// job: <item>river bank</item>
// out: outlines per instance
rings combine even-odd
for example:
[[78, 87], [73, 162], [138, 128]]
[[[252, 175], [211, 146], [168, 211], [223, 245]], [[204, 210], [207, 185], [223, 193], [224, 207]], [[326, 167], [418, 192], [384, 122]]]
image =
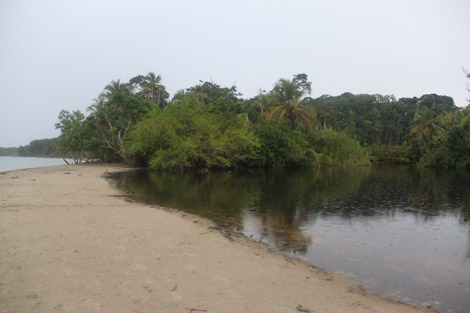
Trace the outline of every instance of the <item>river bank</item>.
[[167, 210], [126, 201], [121, 192], [106, 179], [107, 173], [125, 169], [117, 166], [101, 165], [73, 165], [6, 172], [0, 176], [0, 229], [1, 237], [0, 262], [0, 312], [252, 312], [430, 312], [365, 293], [361, 287], [339, 276], [331, 275], [304, 262], [276, 254], [264, 246], [240, 236], [228, 234], [222, 236], [219, 230], [206, 220], [174, 210]]

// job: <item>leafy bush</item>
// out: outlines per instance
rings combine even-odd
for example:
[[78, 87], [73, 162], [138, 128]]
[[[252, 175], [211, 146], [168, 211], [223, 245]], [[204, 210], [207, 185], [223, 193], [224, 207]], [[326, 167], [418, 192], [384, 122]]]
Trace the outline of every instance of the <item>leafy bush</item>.
[[252, 166], [263, 167], [280, 167], [291, 166], [312, 165], [315, 158], [315, 152], [310, 146], [305, 134], [295, 130], [291, 131], [286, 120], [277, 120], [269, 121], [263, 120], [253, 126], [255, 133], [259, 140], [261, 147], [257, 156], [251, 163]]
[[128, 149], [130, 153], [135, 155], [141, 163], [147, 163], [151, 168], [158, 169], [207, 168], [225, 168], [245, 166], [254, 158], [259, 147], [258, 140], [245, 124], [244, 116], [240, 114], [234, 115], [229, 119], [220, 119], [217, 113], [210, 113], [206, 106], [203, 106], [195, 96], [187, 96], [163, 110], [155, 109], [145, 118], [138, 122], [128, 138]]
[[314, 165], [318, 166], [339, 165], [371, 165], [366, 151], [360, 145], [358, 141], [350, 137], [345, 132], [338, 132], [331, 130], [325, 130], [313, 134], [312, 141], [315, 151], [317, 151]]
[[409, 152], [407, 146], [403, 145], [390, 145], [375, 144], [367, 146], [367, 149], [371, 162], [375, 163], [388, 164], [409, 164], [411, 163], [408, 157]]

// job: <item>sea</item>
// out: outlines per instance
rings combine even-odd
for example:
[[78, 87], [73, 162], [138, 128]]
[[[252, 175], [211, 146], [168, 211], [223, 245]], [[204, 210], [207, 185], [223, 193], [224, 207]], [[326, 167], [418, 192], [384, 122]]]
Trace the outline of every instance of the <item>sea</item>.
[[4, 156], [0, 156], [0, 171], [6, 171], [23, 169], [45, 167], [61, 165], [65, 165], [66, 164], [62, 158], [51, 158], [29, 157], [18, 157]]

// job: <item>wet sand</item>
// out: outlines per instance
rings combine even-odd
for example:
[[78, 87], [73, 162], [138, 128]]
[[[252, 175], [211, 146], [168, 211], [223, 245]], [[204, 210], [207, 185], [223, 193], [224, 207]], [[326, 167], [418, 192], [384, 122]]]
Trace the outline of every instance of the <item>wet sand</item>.
[[364, 292], [360, 286], [337, 275], [331, 275], [304, 262], [277, 254], [266, 247], [236, 234], [220, 232], [211, 222], [195, 216], [173, 210], [129, 202], [106, 176], [108, 172], [126, 170], [120, 166], [100, 165], [62, 166], [0, 173], [0, 312], [125, 312], [134, 313], [179, 312], [377, 312], [434, 312], [430, 310], [416, 308]]

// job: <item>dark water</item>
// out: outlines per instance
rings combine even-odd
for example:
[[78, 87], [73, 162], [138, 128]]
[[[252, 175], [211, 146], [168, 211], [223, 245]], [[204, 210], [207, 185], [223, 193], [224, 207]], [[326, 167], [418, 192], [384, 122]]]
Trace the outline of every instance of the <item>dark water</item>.
[[305, 259], [331, 273], [341, 273], [363, 285], [368, 291], [420, 306], [432, 305], [443, 312], [470, 312], [470, 175], [448, 170], [421, 170], [404, 167], [363, 167], [346, 169], [259, 170], [244, 172], [189, 173], [161, 173], [142, 171], [119, 174], [117, 178], [125, 189], [134, 192], [134, 200], [180, 209], [206, 217], [221, 225], [242, 231], [246, 235], [262, 241], [281, 252]]

